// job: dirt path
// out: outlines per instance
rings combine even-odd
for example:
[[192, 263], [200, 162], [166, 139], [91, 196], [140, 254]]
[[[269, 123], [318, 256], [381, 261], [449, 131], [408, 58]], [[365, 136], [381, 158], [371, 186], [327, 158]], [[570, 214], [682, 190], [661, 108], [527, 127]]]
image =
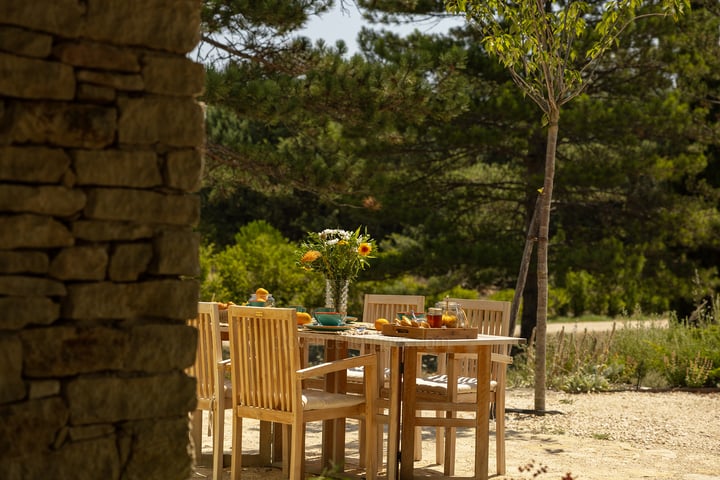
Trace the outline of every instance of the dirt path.
[[[569, 471], [576, 480], [629, 480], [652, 479], [695, 480], [720, 480], [720, 392], [702, 394], [683, 392], [650, 393], [646, 392], [624, 392], [572, 395], [559, 392], [547, 392], [546, 407], [562, 413], [541, 417], [508, 412], [506, 432], [507, 475], [490, 477], [497, 479], [560, 479]], [[429, 428], [423, 431], [423, 460], [415, 463], [416, 478], [442, 478], [442, 467], [435, 464], [434, 431]], [[472, 432], [459, 432], [458, 440], [456, 475], [469, 477], [472, 473]], [[529, 389], [512, 389], [507, 392], [508, 409], [533, 409], [533, 392]], [[246, 469], [243, 473], [243, 480], [279, 480], [283, 478], [278, 468]], [[318, 427], [312, 425], [308, 432], [306, 454], [311, 463], [319, 458], [320, 432]], [[350, 425], [347, 463], [352, 466], [357, 460], [356, 427]], [[520, 472], [518, 468], [528, 464], [546, 468], [546, 472], [534, 477], [532, 472]], [[495, 473], [494, 434], [490, 435], [490, 475]], [[209, 471], [202, 466], [192, 479], [209, 478]], [[253, 443], [255, 436], [249, 433], [244, 440], [247, 449], [258, 448]], [[230, 422], [226, 420], [226, 451], [229, 451]], [[204, 452], [211, 452], [209, 437], [204, 437]], [[229, 468], [224, 476], [229, 479]]]
[[[564, 328], [567, 333], [587, 331], [610, 331], [614, 324], [616, 329], [628, 327], [648, 326], [653, 325], [659, 327], [668, 327], [668, 319], [654, 320], [639, 321], [629, 320], [599, 321], [595, 322], [591, 321], [583, 322], [565, 322], [561, 323], [555, 322], [548, 323], [547, 328], [547, 333], [558, 333]], [[515, 334], [517, 337], [520, 333], [520, 326], [518, 325], [515, 330]]]

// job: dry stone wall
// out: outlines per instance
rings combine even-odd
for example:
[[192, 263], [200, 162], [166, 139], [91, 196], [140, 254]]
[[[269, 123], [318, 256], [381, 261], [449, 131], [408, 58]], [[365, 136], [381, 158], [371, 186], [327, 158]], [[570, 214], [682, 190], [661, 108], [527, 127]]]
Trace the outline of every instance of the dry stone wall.
[[201, 0], [0, 0], [0, 478], [4, 480], [93, 479], [186, 480], [190, 472], [187, 413], [195, 407], [195, 384], [183, 371], [194, 361], [196, 334], [184, 321], [197, 313], [198, 237], [193, 229], [199, 218], [199, 187], [202, 167], [203, 111], [196, 99], [203, 89], [203, 68], [186, 57], [198, 41]]

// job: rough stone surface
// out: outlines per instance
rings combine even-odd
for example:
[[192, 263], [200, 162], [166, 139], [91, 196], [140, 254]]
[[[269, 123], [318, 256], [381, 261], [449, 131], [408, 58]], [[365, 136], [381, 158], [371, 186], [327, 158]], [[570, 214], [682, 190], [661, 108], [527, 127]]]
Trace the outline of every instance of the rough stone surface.
[[26, 276], [9, 276], [5, 275], [0, 277], [0, 295], [13, 296], [62, 296], [66, 294], [66, 289], [64, 284], [50, 279]]
[[88, 206], [85, 213], [88, 218], [99, 220], [129, 221], [140, 223], [161, 223], [177, 225], [195, 225], [199, 219], [199, 197], [192, 195], [167, 195], [143, 190], [113, 189], [94, 189], [88, 191]]
[[107, 370], [122, 370], [123, 356], [129, 353], [127, 349], [129, 336], [127, 332], [107, 327], [78, 328], [67, 327], [40, 328], [23, 331], [21, 337], [25, 353], [25, 374], [31, 378], [47, 378], [72, 376], [83, 373], [100, 372]]
[[[127, 459], [125, 472], [126, 478], [136, 480], [146, 480], [151, 479], [164, 480], [168, 478], [185, 479], [190, 478], [191, 460], [186, 447], [180, 442], [174, 442], [170, 439], [187, 437], [189, 433], [187, 420], [183, 418], [165, 420], [154, 423], [143, 421], [125, 423], [118, 434], [120, 445], [127, 444], [132, 440], [135, 444], [135, 453]], [[173, 461], [169, 461], [172, 457]]]
[[101, 280], [105, 279], [109, 258], [106, 248], [97, 246], [78, 246], [74, 247], [62, 249], [52, 261], [50, 267], [49, 274], [54, 278], [65, 280]]
[[153, 257], [153, 249], [150, 243], [133, 243], [131, 244], [123, 244], [117, 245], [111, 257], [108, 272], [108, 279], [115, 282], [121, 282], [136, 281], [142, 273], [146, 271]]
[[183, 321], [197, 315], [198, 283], [193, 280], [163, 280], [140, 282], [129, 284], [118, 284], [109, 282], [68, 285], [68, 296], [64, 298], [61, 310], [63, 317], [71, 319], [110, 319], [131, 318], [144, 316], [169, 318]]
[[22, 361], [23, 355], [21, 343], [16, 337], [7, 335], [0, 335], [0, 404], [17, 401], [25, 397], [26, 390], [22, 374]]
[[175, 275], [198, 276], [200, 273], [199, 256], [195, 253], [199, 251], [200, 239], [199, 234], [191, 231], [166, 231], [156, 237], [154, 242], [155, 256], [156, 261], [151, 270], [154, 273], [164, 275]]
[[152, 151], [81, 150], [74, 153], [74, 159], [73, 163], [77, 177], [76, 180], [78, 185], [121, 186], [128, 187], [154, 187], [162, 185], [163, 181], [158, 162], [157, 155]]
[[204, 69], [186, 57], [197, 44], [202, 0], [9, 0], [0, 2], [0, 480], [70, 479], [75, 480], [187, 480], [190, 474], [187, 413], [195, 407], [195, 382], [182, 372], [194, 361], [196, 333], [185, 321], [197, 313], [198, 281], [182, 279], [198, 270], [198, 242], [193, 230], [199, 219], [200, 203], [196, 194], [201, 178], [204, 114], [195, 97], [202, 91]]
[[[197, 330], [184, 324], [174, 325], [160, 324], [162, 325], [146, 325], [133, 328], [130, 332], [129, 350], [133, 354], [126, 357], [124, 368], [131, 371], [164, 372], [173, 369], [182, 370], [191, 366], [195, 358], [197, 335]], [[157, 348], [161, 344], [164, 348]]]
[[25, 29], [7, 26], [2, 26], [0, 29], [0, 50], [15, 53], [19, 55], [33, 57], [46, 57], [51, 53], [53, 36], [45, 34], [39, 34]]
[[203, 157], [197, 149], [190, 150], [181, 150], [169, 152], [167, 155], [165, 170], [166, 183], [168, 187], [174, 188], [188, 192], [196, 192], [200, 190], [203, 168]]
[[175, 98], [159, 97], [129, 98], [122, 98], [118, 99], [120, 114], [118, 121], [118, 139], [121, 144], [140, 145], [148, 145], [158, 143], [179, 147], [194, 147], [204, 142], [203, 126], [203, 113], [201, 108], [193, 99], [181, 100]]
[[78, 240], [83, 240], [96, 242], [116, 240], [117, 241], [130, 241], [151, 238], [154, 233], [153, 227], [149, 225], [139, 224], [128, 222], [102, 221], [89, 221], [86, 220], [74, 222], [72, 233]]
[[59, 318], [60, 308], [59, 304], [46, 297], [30, 296], [4, 296], [0, 298], [0, 330], [16, 330], [31, 325], [49, 325]]
[[23, 182], [56, 183], [60, 181], [70, 165], [70, 158], [63, 150], [40, 147], [0, 147], [0, 180], [11, 180]]
[[[38, 458], [38, 454], [48, 452], [55, 439], [58, 431], [68, 422], [69, 412], [63, 401], [58, 396], [45, 399], [33, 400], [21, 403], [13, 403], [6, 405], [0, 405], [0, 459], [0, 464], [6, 459], [28, 456]], [[7, 470], [2, 469], [4, 478], [24, 478], [11, 475], [7, 476]], [[29, 436], [27, 432], [33, 432]]]
[[173, 416], [183, 416], [195, 408], [195, 380], [180, 372], [141, 377], [122, 378], [111, 376], [82, 376], [67, 383], [66, 394], [70, 408], [70, 423], [75, 426], [88, 424], [109, 423], [131, 420], [158, 418]]
[[52, 146], [86, 148], [102, 148], [114, 143], [117, 117], [115, 109], [101, 106], [40, 102], [30, 102], [22, 105], [17, 103], [13, 104], [13, 116], [10, 136], [16, 143], [33, 143], [40, 144], [44, 143]]
[[[28, 58], [18, 57], [0, 52], [0, 95], [22, 98], [42, 98], [60, 100], [69, 100], [73, 98], [75, 91], [75, 78], [73, 70], [70, 66], [57, 62]], [[50, 77], [54, 81], [47, 81]]]
[[203, 92], [205, 72], [203, 66], [188, 59], [167, 55], [146, 55], [143, 59], [142, 75], [145, 83], [145, 87], [148, 92], [163, 94], [181, 94], [189, 96], [199, 95]]
[[0, 251], [0, 274], [17, 273], [33, 273], [38, 274], [43, 273], [47, 273], [49, 265], [49, 259], [46, 253], [35, 251]]
[[100, 43], [83, 41], [70, 41], [57, 44], [53, 49], [53, 53], [61, 62], [78, 67], [84, 67], [103, 70], [131, 72], [140, 72], [140, 66], [137, 57], [132, 51]]
[[82, 191], [59, 186], [49, 186], [33, 187], [13, 185], [0, 185], [0, 210], [15, 212], [37, 213], [58, 216], [70, 216], [81, 210], [85, 204], [85, 195]]

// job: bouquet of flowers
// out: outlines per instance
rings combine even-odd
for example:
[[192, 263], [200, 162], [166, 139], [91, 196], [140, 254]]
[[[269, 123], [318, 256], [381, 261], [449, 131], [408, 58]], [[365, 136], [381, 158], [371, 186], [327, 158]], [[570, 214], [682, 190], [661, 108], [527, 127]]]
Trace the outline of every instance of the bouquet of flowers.
[[307, 270], [320, 272], [324, 275], [327, 283], [326, 307], [335, 307], [338, 311], [347, 306], [347, 290], [349, 282], [355, 279], [360, 271], [368, 267], [373, 249], [373, 241], [366, 233], [361, 233], [361, 226], [353, 232], [340, 229], [327, 229], [320, 232], [310, 232], [307, 239], [303, 242], [298, 265]]

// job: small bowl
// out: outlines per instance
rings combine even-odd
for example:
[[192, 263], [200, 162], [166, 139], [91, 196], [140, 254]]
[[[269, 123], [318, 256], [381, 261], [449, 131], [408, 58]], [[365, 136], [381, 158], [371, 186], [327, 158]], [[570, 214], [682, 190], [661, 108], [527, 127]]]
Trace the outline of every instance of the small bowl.
[[267, 303], [268, 302], [260, 301], [248, 301], [248, 305], [250, 306], [261, 307], [265, 307]]
[[316, 313], [337, 313], [333, 307], [317, 307], [312, 310]]
[[316, 312], [315, 317], [319, 324], [326, 326], [338, 326], [343, 324], [344, 322], [345, 315], [341, 313], [335, 312]]

